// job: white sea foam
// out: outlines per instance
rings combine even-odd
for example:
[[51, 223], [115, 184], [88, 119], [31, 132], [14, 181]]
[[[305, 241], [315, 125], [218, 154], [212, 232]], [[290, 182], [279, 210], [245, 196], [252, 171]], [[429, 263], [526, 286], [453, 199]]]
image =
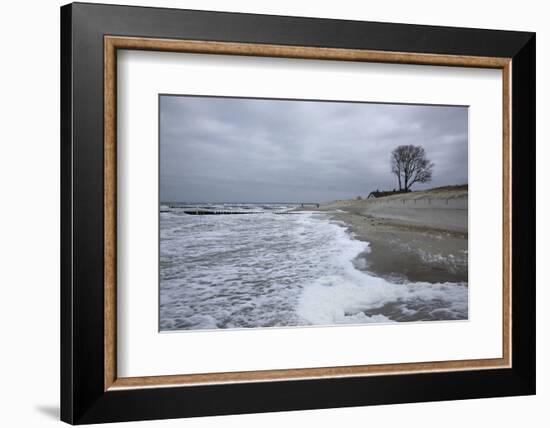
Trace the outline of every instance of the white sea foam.
[[[233, 205], [232, 209], [263, 210], [263, 214], [247, 215], [191, 216], [183, 213], [184, 207], [173, 207], [161, 213], [161, 261], [160, 318], [162, 330], [292, 326], [355, 323], [373, 323], [422, 319], [463, 319], [467, 317], [467, 284], [439, 284], [417, 283], [394, 284], [357, 269], [357, 255], [370, 251], [368, 243], [353, 239], [347, 232], [345, 226], [331, 221], [326, 214], [307, 212], [285, 215], [274, 214], [289, 209], [284, 205], [273, 206]], [[220, 205], [221, 209], [227, 209], [227, 205]]]
[[[312, 324], [329, 324], [383, 322], [393, 321], [386, 315], [391, 313], [394, 319], [401, 320], [417, 315], [421, 308], [426, 315], [434, 317], [445, 311], [445, 318], [454, 319], [465, 318], [467, 313], [467, 285], [454, 283], [434, 284], [421, 282], [396, 284], [357, 269], [354, 260], [361, 252], [370, 251], [369, 245], [352, 239], [345, 233], [338, 233], [338, 240], [335, 244], [340, 254], [330, 261], [334, 264], [330, 275], [321, 276], [304, 288], [297, 310], [300, 316]], [[385, 307], [385, 315], [375, 312]]]
[[[398, 320], [409, 318], [418, 314], [418, 308], [422, 308], [429, 315], [437, 319], [437, 314], [446, 313], [442, 318], [451, 319], [465, 319], [467, 312], [467, 289], [465, 285], [451, 283], [439, 284], [422, 283], [396, 284], [362, 273], [363, 278], [345, 278], [339, 277], [323, 278], [305, 289], [298, 307], [298, 313], [312, 324], [330, 324], [376, 322]], [[386, 310], [389, 315], [376, 314], [377, 310], [389, 306]]]

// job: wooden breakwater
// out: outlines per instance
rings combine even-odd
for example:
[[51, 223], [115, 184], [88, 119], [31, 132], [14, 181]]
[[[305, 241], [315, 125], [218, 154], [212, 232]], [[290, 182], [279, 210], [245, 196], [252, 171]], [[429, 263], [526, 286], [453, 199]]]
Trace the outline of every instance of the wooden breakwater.
[[190, 215], [245, 215], [262, 214], [266, 214], [270, 213], [273, 214], [282, 215], [299, 214], [299, 212], [283, 212], [261, 211], [242, 211], [210, 210], [202, 210], [198, 209], [196, 210], [184, 210], [183, 213]]
[[184, 210], [183, 213], [191, 215], [234, 215], [255, 214], [260, 214], [263, 212], [257, 211], [238, 211], [216, 210], [208, 210], [197, 209], [193, 210]]
[[[259, 211], [252, 208], [251, 210], [245, 209], [232, 209], [228, 207], [230, 209], [217, 209], [206, 206], [196, 206], [198, 207], [187, 206], [169, 205], [169, 209], [176, 209], [181, 213], [189, 215], [249, 215], [268, 214], [268, 213], [280, 215], [299, 214], [299, 212], [292, 210], [280, 211], [276, 211], [268, 209]], [[320, 204], [315, 202], [303, 202], [299, 203], [290, 203], [286, 204], [280, 203], [280, 205], [287, 205], [294, 206], [294, 209], [299, 208], [304, 208], [308, 206], [319, 208]], [[248, 205], [263, 205], [261, 204], [245, 204]], [[168, 212], [170, 211], [165, 211], [161, 210], [161, 212]]]

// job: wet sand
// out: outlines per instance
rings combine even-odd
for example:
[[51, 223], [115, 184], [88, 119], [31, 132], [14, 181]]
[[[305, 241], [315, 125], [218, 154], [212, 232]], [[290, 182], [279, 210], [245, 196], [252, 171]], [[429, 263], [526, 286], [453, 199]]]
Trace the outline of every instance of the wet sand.
[[418, 281], [434, 283], [455, 282], [468, 282], [468, 191], [466, 187], [428, 190], [373, 199], [336, 201], [310, 210], [330, 213], [335, 220], [344, 222], [356, 238], [369, 242], [371, 250], [360, 255], [356, 261], [358, 268], [395, 282]]

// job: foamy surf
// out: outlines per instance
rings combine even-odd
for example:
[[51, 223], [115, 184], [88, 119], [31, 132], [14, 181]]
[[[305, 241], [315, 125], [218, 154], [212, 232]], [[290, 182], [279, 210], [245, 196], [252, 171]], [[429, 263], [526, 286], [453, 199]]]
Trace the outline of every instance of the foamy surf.
[[273, 327], [316, 325], [357, 324], [420, 320], [467, 319], [467, 284], [446, 283], [442, 284], [416, 283], [395, 284], [357, 268], [356, 257], [370, 250], [368, 243], [354, 239], [343, 224], [331, 221], [329, 216], [321, 213], [305, 212], [295, 215], [276, 215], [276, 212], [293, 208], [285, 205], [247, 204], [232, 209], [262, 210], [263, 214], [248, 216], [192, 216], [183, 214], [182, 207], [163, 206], [161, 213], [161, 251], [160, 330]]
[[350, 282], [348, 278], [336, 277], [319, 279], [317, 283], [309, 286], [304, 289], [298, 308], [298, 312], [302, 318], [315, 325], [346, 324], [359, 324], [363, 323], [447, 319], [467, 319], [467, 287], [462, 284], [449, 283], [439, 284], [422, 283], [394, 284], [361, 272], [364, 277], [358, 282]]
[[425, 319], [467, 319], [468, 297], [468, 289], [466, 284], [448, 283], [433, 284], [423, 282], [393, 283], [358, 269], [355, 260], [361, 253], [370, 252], [368, 244], [354, 239], [340, 226], [344, 233], [338, 233], [338, 242], [341, 253], [339, 257], [334, 258], [333, 274], [320, 277], [304, 288], [297, 309], [299, 315], [310, 323], [316, 325], [377, 323], [381, 322], [410, 321]]

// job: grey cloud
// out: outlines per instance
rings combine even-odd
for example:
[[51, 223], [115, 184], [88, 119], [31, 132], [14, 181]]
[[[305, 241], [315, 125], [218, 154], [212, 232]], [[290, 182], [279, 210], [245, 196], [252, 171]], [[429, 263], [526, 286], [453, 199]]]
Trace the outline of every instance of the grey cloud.
[[201, 97], [163, 95], [161, 99], [160, 159], [161, 201], [225, 201], [267, 202], [322, 201], [365, 195], [376, 189], [391, 189], [397, 186], [394, 178], [389, 171], [389, 157], [392, 149], [401, 144], [419, 144], [425, 147], [428, 156], [435, 164], [433, 182], [417, 186], [416, 189], [468, 182], [468, 109], [464, 107], [273, 100]]

